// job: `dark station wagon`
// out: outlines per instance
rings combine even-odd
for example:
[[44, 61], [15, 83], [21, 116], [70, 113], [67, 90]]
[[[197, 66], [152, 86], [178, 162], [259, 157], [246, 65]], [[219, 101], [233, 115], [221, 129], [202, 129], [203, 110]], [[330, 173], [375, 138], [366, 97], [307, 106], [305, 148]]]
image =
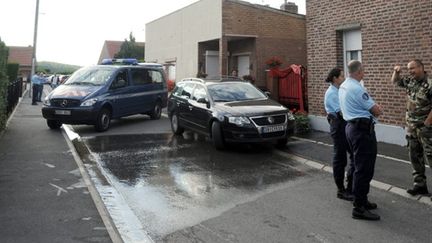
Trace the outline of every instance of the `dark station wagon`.
[[264, 93], [248, 82], [237, 80], [232, 78], [217, 80], [207, 80], [192, 78], [187, 78], [177, 83], [175, 88], [168, 99], [168, 113], [171, 123], [171, 127], [174, 134], [182, 134], [185, 128], [211, 137], [214, 145], [218, 149], [223, 149], [227, 143], [246, 143], [265, 142], [272, 141], [281, 146], [285, 145], [289, 136], [293, 133], [295, 124], [294, 117], [288, 109], [277, 102], [271, 99]]

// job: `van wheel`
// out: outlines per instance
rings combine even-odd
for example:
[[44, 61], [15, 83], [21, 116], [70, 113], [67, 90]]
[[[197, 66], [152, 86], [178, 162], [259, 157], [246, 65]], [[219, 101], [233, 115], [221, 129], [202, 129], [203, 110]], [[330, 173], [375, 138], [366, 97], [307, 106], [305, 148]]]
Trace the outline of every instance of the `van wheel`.
[[62, 123], [56, 120], [47, 120], [47, 126], [51, 129], [59, 129], [61, 127]]
[[111, 118], [111, 113], [109, 109], [105, 108], [103, 108], [99, 113], [97, 118], [95, 126], [95, 130], [98, 132], [103, 132], [109, 129]]
[[184, 128], [180, 126], [177, 114], [175, 113], [173, 113], [171, 117], [171, 128], [174, 134], [179, 135], [180, 135], [184, 132]]
[[154, 120], [160, 119], [162, 110], [161, 102], [159, 100], [155, 105], [152, 112], [150, 114], [150, 118]]
[[220, 123], [215, 121], [215, 122], [212, 123], [212, 128], [211, 126], [213, 144], [217, 150], [221, 150], [225, 148], [225, 143]]

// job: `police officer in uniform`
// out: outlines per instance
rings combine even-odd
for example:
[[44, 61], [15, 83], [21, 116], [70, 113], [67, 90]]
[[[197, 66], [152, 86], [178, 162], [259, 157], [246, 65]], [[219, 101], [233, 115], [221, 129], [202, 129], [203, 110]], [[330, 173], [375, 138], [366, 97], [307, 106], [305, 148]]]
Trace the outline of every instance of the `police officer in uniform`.
[[360, 83], [364, 76], [364, 71], [361, 62], [354, 60], [349, 62], [348, 67], [349, 76], [342, 84], [339, 89], [339, 97], [341, 109], [344, 118], [347, 122], [346, 131], [347, 140], [354, 157], [353, 193], [354, 197], [352, 217], [356, 219], [379, 220], [380, 216], [370, 211], [377, 208], [377, 204], [371, 203], [368, 199], [368, 195], [370, 187], [370, 182], [373, 177], [377, 151], [377, 145], [374, 127], [377, 118], [382, 112], [380, 106], [375, 103], [366, 90]]
[[414, 196], [419, 195], [429, 195], [426, 182], [425, 169], [425, 161], [432, 167], [432, 78], [429, 78], [427, 74], [424, 70], [424, 64], [419, 60], [414, 60], [409, 62], [407, 66], [410, 76], [406, 77], [400, 77], [401, 66], [395, 66], [392, 77], [392, 81], [399, 86], [406, 89], [408, 98], [406, 115], [407, 129], [407, 136], [410, 160], [412, 165], [414, 184], [413, 188], [407, 190], [408, 193]]
[[[333, 140], [334, 147], [333, 150], [333, 174], [335, 183], [337, 187], [337, 197], [344, 200], [353, 201], [352, 189], [353, 161], [352, 154], [347, 141], [345, 133], [346, 121], [343, 119], [340, 107], [338, 93], [339, 87], [344, 80], [344, 78], [342, 70], [338, 68], [333, 68], [329, 73], [325, 81], [331, 84], [325, 93], [324, 102], [325, 109], [327, 113], [327, 117], [330, 127], [330, 133]], [[351, 164], [347, 174], [347, 187], [344, 186], [345, 168], [347, 165], [347, 152], [349, 153]]]

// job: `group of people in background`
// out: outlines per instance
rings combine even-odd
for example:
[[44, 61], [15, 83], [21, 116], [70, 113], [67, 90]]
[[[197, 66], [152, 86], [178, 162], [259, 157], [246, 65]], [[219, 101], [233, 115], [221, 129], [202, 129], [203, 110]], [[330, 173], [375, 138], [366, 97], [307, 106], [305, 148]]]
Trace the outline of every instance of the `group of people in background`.
[[[377, 152], [377, 142], [375, 132], [375, 125], [379, 116], [383, 113], [383, 109], [372, 98], [362, 84], [364, 75], [364, 70], [361, 62], [354, 60], [348, 63], [348, 77], [344, 78], [343, 71], [337, 67], [330, 71], [326, 80], [330, 85], [325, 94], [324, 103], [330, 128], [330, 133], [334, 143], [333, 158], [333, 170], [334, 180], [337, 187], [337, 197], [344, 200], [353, 201], [352, 217], [356, 219], [379, 220], [381, 216], [371, 211], [379, 206], [368, 200], [368, 195], [371, 181], [373, 177]], [[432, 79], [428, 77], [423, 64], [420, 60], [411, 60], [407, 66], [410, 76], [400, 77], [401, 67], [395, 65], [392, 77], [392, 82], [407, 90], [408, 100], [406, 115], [409, 155], [413, 170], [414, 186], [406, 191], [412, 196], [423, 195], [430, 196], [426, 185], [425, 166], [426, 161], [432, 167]], [[347, 153], [350, 159], [350, 165], [345, 176], [345, 172], [348, 162]]]
[[41, 100], [44, 84], [47, 83], [47, 78], [44, 77], [44, 73], [43, 72], [39, 72], [32, 76], [31, 80], [32, 86], [32, 105], [37, 105], [37, 102], [41, 102]]
[[65, 75], [60, 75], [54, 74], [47, 78], [44, 72], [39, 72], [37, 73], [31, 77], [32, 89], [32, 105], [37, 105], [37, 102], [41, 102], [41, 99], [44, 86], [46, 83], [50, 84], [51, 88], [54, 89], [61, 84], [62, 84], [67, 80], [69, 76]]

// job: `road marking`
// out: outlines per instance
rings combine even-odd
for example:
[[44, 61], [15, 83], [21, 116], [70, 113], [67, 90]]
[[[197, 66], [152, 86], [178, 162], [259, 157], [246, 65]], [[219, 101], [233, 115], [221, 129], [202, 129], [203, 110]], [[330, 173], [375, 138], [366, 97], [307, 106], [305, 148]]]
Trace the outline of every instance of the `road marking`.
[[[329, 147], [333, 147], [333, 145], [331, 144], [326, 143], [314, 140], [292, 136], [291, 138], [301, 141], [303, 141], [308, 142], [325, 146]], [[377, 154], [377, 158], [378, 157], [382, 158], [399, 162], [411, 165], [411, 162], [406, 160], [401, 159], [392, 157], [390, 156], [379, 154]], [[428, 168], [430, 168], [430, 166], [428, 165], [424, 165]]]
[[43, 163], [44, 165], [50, 168], [55, 168], [55, 165], [54, 165], [47, 163]]
[[[428, 196], [418, 196], [414, 197], [407, 193], [406, 190], [392, 185], [375, 180], [372, 180], [370, 184], [372, 187], [393, 193], [406, 198], [420, 202], [427, 205], [432, 206], [432, 199]], [[296, 155], [285, 152], [278, 150], [274, 150], [275, 153], [285, 158], [295, 160], [300, 163], [304, 164], [316, 169], [327, 172], [332, 174], [332, 168], [326, 165], [319, 162], [300, 157]]]
[[68, 191], [59, 186], [55, 185], [56, 184], [49, 183], [49, 184], [57, 189], [58, 189], [57, 194], [57, 196], [60, 196], [61, 192], [69, 193], [68, 192]]

